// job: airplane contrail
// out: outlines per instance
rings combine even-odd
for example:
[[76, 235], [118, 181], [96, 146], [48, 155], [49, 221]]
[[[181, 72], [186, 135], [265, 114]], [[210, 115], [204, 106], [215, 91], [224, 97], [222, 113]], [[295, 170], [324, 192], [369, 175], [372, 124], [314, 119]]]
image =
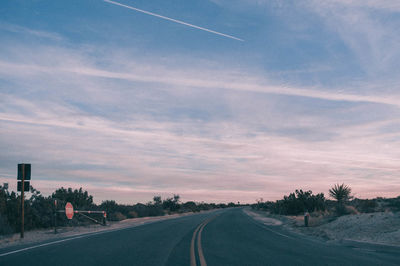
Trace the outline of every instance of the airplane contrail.
[[215, 31], [205, 28], [191, 24], [178, 20], [164, 16], [147, 11], [130, 6], [126, 5], [110, 0], [102, 0], [105, 2], [123, 7], [140, 12], [146, 14], [170, 21], [187, 26], [201, 30], [215, 34], [239, 41], [243, 41], [245, 40], [230, 35]]

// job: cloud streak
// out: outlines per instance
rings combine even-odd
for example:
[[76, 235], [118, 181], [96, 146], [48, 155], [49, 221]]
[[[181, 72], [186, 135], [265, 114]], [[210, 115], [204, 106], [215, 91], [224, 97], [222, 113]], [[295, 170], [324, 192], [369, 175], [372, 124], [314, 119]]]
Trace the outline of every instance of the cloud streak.
[[211, 33], [228, 38], [239, 41], [244, 41], [244, 40], [231, 35], [226, 34], [212, 30], [202, 27], [195, 25], [182, 21], [171, 18], [147, 11], [130, 6], [119, 3], [114, 1], [108, 0], [104, 0], [104, 2], [105, 2], [119, 6], [133, 10], [139, 12], [156, 17], [166, 20], [183, 25], [197, 29]]
[[60, 35], [56, 33], [52, 33], [44, 31], [34, 30], [29, 28], [7, 23], [0, 23], [0, 30], [4, 30], [4, 31], [27, 35], [28, 34], [36, 37], [49, 39], [50, 40], [57, 41], [61, 41], [64, 39]]
[[[146, 82], [167, 84], [175, 86], [187, 86], [195, 88], [215, 88], [272, 94], [312, 98], [333, 101], [362, 102], [384, 104], [400, 107], [400, 95], [382, 95], [384, 96], [372, 95], [348, 94], [344, 93], [332, 92], [321, 89], [311, 89], [297, 88], [284, 85], [279, 86], [267, 85], [263, 85], [261, 79], [257, 81], [255, 77], [248, 76], [247, 78], [251, 82], [245, 82], [238, 80], [234, 77], [221, 77], [217, 80], [204, 77], [191, 77], [184, 73], [176, 73], [164, 71], [154, 74], [154, 70], [149, 73], [143, 72], [141, 73], [119, 72], [110, 71], [89, 66], [85, 66], [51, 67], [13, 63], [5, 61], [0, 61], [0, 73], [9, 74], [11, 70], [18, 75], [25, 73], [29, 75], [40, 73], [48, 73], [55, 74], [61, 72], [93, 77], [115, 79], [139, 82]], [[246, 79], [241, 76], [241, 80]]]

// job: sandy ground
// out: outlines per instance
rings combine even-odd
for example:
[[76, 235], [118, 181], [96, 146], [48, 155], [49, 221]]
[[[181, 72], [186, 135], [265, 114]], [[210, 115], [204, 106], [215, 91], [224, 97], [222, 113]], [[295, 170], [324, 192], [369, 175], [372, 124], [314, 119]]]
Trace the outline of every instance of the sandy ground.
[[254, 212], [248, 209], [244, 209], [243, 211], [248, 215], [253, 218], [261, 222], [266, 225], [270, 225], [277, 226], [284, 224], [280, 220], [269, 217], [267, 217], [257, 212]]
[[[16, 245], [36, 243], [48, 240], [58, 240], [59, 238], [70, 237], [91, 233], [110, 230], [114, 230], [137, 226], [152, 222], [176, 218], [180, 217], [195, 214], [190, 212], [190, 213], [177, 214], [153, 217], [146, 217], [129, 219], [123, 220], [119, 222], [110, 222], [105, 226], [95, 224], [88, 226], [66, 227], [57, 227], [57, 234], [54, 234], [54, 228], [50, 229], [26, 231], [23, 239], [20, 238], [20, 234], [15, 234], [0, 238], [0, 248], [10, 247]], [[206, 211], [207, 212], [211, 212], [216, 210]]]
[[257, 219], [258, 216], [279, 219], [285, 228], [295, 232], [313, 236], [329, 241], [341, 241], [346, 240], [357, 241], [367, 243], [390, 245], [400, 247], [400, 212], [379, 212], [364, 214], [347, 215], [336, 218], [332, 218], [310, 217], [309, 227], [304, 227], [304, 216], [286, 216], [268, 215], [267, 213], [259, 211], [248, 211], [254, 213], [253, 216]]

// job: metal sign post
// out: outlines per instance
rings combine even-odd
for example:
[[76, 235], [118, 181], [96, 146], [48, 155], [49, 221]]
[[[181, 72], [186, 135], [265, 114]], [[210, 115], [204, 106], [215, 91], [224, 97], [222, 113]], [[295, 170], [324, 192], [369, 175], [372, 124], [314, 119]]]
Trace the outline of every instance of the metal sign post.
[[25, 167], [22, 167], [22, 181], [21, 198], [21, 232], [20, 237], [23, 238], [24, 238], [24, 193], [25, 173]]
[[24, 239], [24, 193], [25, 191], [29, 191], [30, 182], [28, 181], [26, 182], [25, 180], [30, 180], [31, 176], [31, 164], [18, 164], [18, 170], [17, 179], [22, 181], [18, 181], [17, 186], [17, 190], [22, 192], [21, 193], [21, 232], [20, 237]]

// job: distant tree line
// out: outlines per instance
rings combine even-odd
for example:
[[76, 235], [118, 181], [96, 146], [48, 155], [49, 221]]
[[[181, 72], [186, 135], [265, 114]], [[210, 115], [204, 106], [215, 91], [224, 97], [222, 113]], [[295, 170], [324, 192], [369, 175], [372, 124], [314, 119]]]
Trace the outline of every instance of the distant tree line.
[[[30, 187], [31, 196], [26, 199], [24, 205], [25, 211], [25, 230], [29, 230], [39, 228], [48, 228], [54, 226], [54, 212], [57, 210], [63, 210], [67, 202], [71, 202], [75, 210], [93, 210], [106, 211], [108, 221], [117, 221], [129, 218], [145, 217], [150, 216], [158, 216], [167, 214], [189, 212], [198, 212], [204, 210], [209, 210], [219, 208], [223, 208], [237, 206], [233, 203], [226, 204], [202, 203], [190, 201], [182, 203], [179, 195], [164, 199], [159, 196], [154, 196], [153, 200], [145, 204], [139, 203], [132, 205], [119, 204], [112, 200], [107, 200], [98, 205], [93, 202], [93, 197], [86, 191], [81, 188], [80, 189], [64, 188], [62, 187], [58, 189], [48, 197], [43, 196], [39, 191], [32, 187]], [[11, 192], [6, 188], [0, 185], [0, 235], [9, 234], [20, 231], [21, 226], [21, 202], [20, 193]], [[90, 224], [92, 222], [81, 215], [75, 214], [73, 220], [68, 220], [64, 213], [58, 213], [57, 218], [57, 226], [69, 226]], [[101, 215], [93, 215], [93, 218], [102, 218]]]

